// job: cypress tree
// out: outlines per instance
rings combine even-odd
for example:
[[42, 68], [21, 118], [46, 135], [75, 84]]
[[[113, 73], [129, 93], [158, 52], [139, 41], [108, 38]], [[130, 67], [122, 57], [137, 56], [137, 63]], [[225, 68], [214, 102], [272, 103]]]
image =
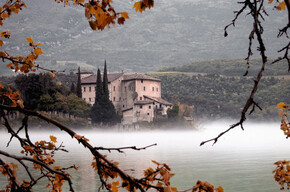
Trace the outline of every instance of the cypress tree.
[[78, 67], [78, 74], [77, 72], [78, 77], [76, 91], [76, 95], [80, 98], [82, 98], [82, 93], [81, 82], [81, 78], [80, 67]]
[[105, 59], [104, 68], [103, 81], [103, 85], [104, 95], [107, 100], [109, 100], [109, 96], [108, 83], [107, 70], [106, 61]]
[[97, 74], [96, 87], [95, 98], [95, 102], [91, 110], [92, 122], [95, 123], [99, 123], [103, 122], [104, 116], [104, 107], [103, 109], [104, 97], [103, 85], [102, 83], [100, 70], [98, 68]]
[[104, 101], [104, 95], [103, 84], [102, 82], [100, 69], [98, 69], [97, 74], [96, 87], [95, 98], [95, 102], [99, 102], [97, 103], [102, 104]]
[[70, 93], [76, 94], [75, 85], [72, 81], [72, 83], [70, 89]]
[[119, 122], [119, 118], [117, 114], [116, 113], [115, 108], [112, 102], [109, 98], [108, 80], [107, 73], [107, 68], [106, 61], [105, 59], [104, 67], [103, 82], [104, 98], [103, 105], [104, 113], [103, 122], [106, 124], [113, 125]]
[[95, 123], [102, 123], [106, 125], [113, 125], [119, 122], [120, 120], [117, 114], [116, 113], [115, 108], [111, 100], [109, 99], [108, 82], [106, 67], [106, 62], [104, 71], [103, 82], [101, 79], [101, 74], [99, 68], [97, 73], [96, 88], [95, 102], [92, 108], [92, 122]]

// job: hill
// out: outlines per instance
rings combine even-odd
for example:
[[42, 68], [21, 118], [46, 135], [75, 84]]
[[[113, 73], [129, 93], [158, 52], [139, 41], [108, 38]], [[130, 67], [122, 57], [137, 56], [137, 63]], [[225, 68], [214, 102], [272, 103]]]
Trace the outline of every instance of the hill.
[[[219, 0], [210, 0], [206, 1], [198, 0], [156, 0], [154, 8], [141, 14], [136, 12], [132, 9], [133, 1], [113, 1], [117, 11], [129, 11], [130, 19], [123, 25], [97, 32], [91, 30], [85, 17], [83, 9], [72, 6], [66, 7], [53, 1], [43, 0], [25, 2], [28, 8], [23, 10], [17, 15], [13, 15], [3, 26], [3, 30], [10, 29], [12, 33], [11, 39], [5, 40], [3, 48], [12, 54], [19, 55], [27, 44], [26, 37], [30, 37], [36, 42], [45, 43], [42, 47], [44, 54], [40, 56], [37, 62], [55, 69], [64, 69], [68, 72], [73, 71], [76, 65], [95, 72], [97, 67], [102, 67], [105, 58], [110, 67], [109, 71], [145, 72], [154, 71], [166, 66], [176, 66], [198, 60], [243, 58], [247, 56], [249, 30], [247, 26], [251, 26], [250, 17], [242, 15], [240, 20], [236, 23], [236, 27], [229, 30], [229, 36], [224, 38], [223, 27], [232, 21], [234, 11], [239, 9], [239, 5], [235, 1]], [[277, 52], [284, 44], [284, 40], [276, 38], [278, 29], [284, 26], [287, 22], [286, 12], [273, 11], [271, 5], [267, 5], [268, 13], [271, 18], [263, 22], [265, 31], [264, 36], [268, 56], [277, 57]], [[5, 69], [5, 65], [0, 66], [0, 75], [8, 74], [9, 70]]]
[[[202, 73], [217, 74], [225, 76], [241, 76], [246, 73], [247, 66], [246, 61], [242, 59], [224, 59], [220, 60], [214, 60], [196, 61], [185, 65], [170, 67], [165, 67], [160, 69], [159, 72], [166, 72], [170, 71], [175, 72], [187, 72]], [[289, 75], [288, 70], [288, 64], [286, 60], [284, 60], [274, 64], [269, 64], [275, 59], [268, 59], [268, 64], [263, 74], [267, 76], [272, 76]], [[260, 69], [261, 65], [261, 59], [252, 59], [250, 62], [250, 67], [249, 71], [248, 76], [255, 76]]]
[[[236, 119], [240, 117], [240, 113], [247, 99], [253, 85], [253, 79], [248, 77], [229, 77], [216, 74], [204, 74], [204, 75], [192, 73], [168, 72], [158, 72], [149, 74], [162, 80], [162, 97], [173, 103], [179, 102], [194, 106], [195, 117], [199, 119], [217, 119], [232, 118]], [[256, 112], [251, 115], [249, 119], [264, 120], [278, 120], [278, 111], [276, 107], [277, 103], [281, 102], [290, 103], [290, 79], [277, 78], [273, 77], [266, 78], [263, 78], [258, 89], [255, 99], [262, 108], [263, 110], [256, 109]]]

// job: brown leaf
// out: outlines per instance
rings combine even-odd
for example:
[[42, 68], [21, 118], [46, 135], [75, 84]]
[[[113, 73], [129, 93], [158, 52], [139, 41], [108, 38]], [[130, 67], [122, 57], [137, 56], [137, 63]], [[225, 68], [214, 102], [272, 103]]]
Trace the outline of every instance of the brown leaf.
[[125, 18], [124, 17], [120, 17], [119, 19], [118, 17], [118, 24], [124, 24], [125, 20]]

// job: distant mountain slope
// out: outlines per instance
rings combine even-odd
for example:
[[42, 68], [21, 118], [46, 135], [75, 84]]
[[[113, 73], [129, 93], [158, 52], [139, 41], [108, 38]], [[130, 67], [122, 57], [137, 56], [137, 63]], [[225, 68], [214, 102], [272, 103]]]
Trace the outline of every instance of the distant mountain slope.
[[[233, 18], [233, 11], [239, 8], [235, 1], [221, 0], [156, 0], [154, 8], [141, 14], [135, 12], [132, 8], [133, 4], [131, 0], [114, 1], [117, 11], [129, 11], [130, 19], [122, 26], [113, 27], [102, 31], [92, 31], [85, 18], [83, 9], [72, 6], [66, 7], [51, 0], [27, 0], [27, 8], [5, 22], [4, 29], [9, 28], [13, 34], [11, 40], [6, 40], [3, 48], [15, 54], [21, 54], [23, 49], [27, 44], [25, 37], [31, 37], [35, 41], [44, 43], [43, 47], [44, 55], [40, 57], [38, 62], [54, 68], [58, 68], [55, 61], [59, 60], [76, 61], [85, 61], [93, 71], [97, 67], [102, 67], [105, 59], [107, 59], [109, 71], [133, 71], [140, 72], [155, 71], [161, 67], [181, 65], [192, 61], [214, 59], [245, 58], [247, 52], [249, 28], [252, 24], [246, 22], [251, 18], [243, 16], [236, 24], [236, 28], [230, 29], [228, 38], [223, 37], [223, 29]], [[266, 18], [264, 38], [266, 42], [268, 56], [273, 57], [277, 55], [276, 51], [283, 46], [283, 39], [276, 40], [278, 29], [284, 26], [287, 18], [286, 13], [273, 11], [269, 6], [269, 13], [271, 19]], [[1, 73], [3, 68], [1, 64]]]
[[[170, 102], [175, 103], [179, 102], [194, 106], [194, 116], [198, 119], [204, 118], [209, 119], [219, 119], [232, 118], [236, 119], [240, 118], [241, 113], [240, 113], [249, 95], [253, 85], [253, 78], [243, 77], [227, 77], [214, 74], [209, 74], [203, 75], [184, 73], [149, 73], [153, 76], [161, 79], [162, 85], [162, 97]], [[263, 110], [261, 112], [257, 107], [254, 113], [247, 119], [272, 120], [279, 121], [278, 110], [275, 106], [281, 102], [290, 103], [290, 79], [281, 79], [273, 77], [263, 78], [259, 84], [259, 88], [254, 98], [255, 100]]]
[[[165, 67], [159, 70], [161, 72], [167, 72], [171, 71], [178, 72], [185, 72], [206, 73], [217, 74], [227, 76], [241, 76], [245, 73], [247, 69], [247, 65], [245, 60], [239, 59], [224, 59], [222, 60], [217, 60], [195, 61], [189, 64], [178, 66], [169, 67]], [[286, 60], [284, 60], [274, 64], [270, 64], [274, 59], [268, 59], [269, 63], [266, 67], [265, 72], [264, 70], [264, 75], [271, 76], [285, 75], [289, 75], [288, 70], [288, 64]], [[261, 65], [261, 59], [252, 59], [250, 63], [250, 67], [249, 71], [248, 76], [252, 76], [257, 74], [260, 69]]]

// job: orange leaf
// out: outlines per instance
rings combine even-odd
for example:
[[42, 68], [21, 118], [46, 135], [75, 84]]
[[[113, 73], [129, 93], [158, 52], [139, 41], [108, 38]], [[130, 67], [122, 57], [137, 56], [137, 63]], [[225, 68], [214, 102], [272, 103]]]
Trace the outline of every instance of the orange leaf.
[[278, 104], [277, 103], [277, 108], [284, 109], [288, 108], [287, 107], [287, 105], [285, 103], [281, 102]]
[[126, 19], [129, 19], [128, 13], [126, 12], [121, 12], [120, 14], [122, 15], [120, 16]]
[[75, 134], [74, 137], [79, 140], [82, 139], [83, 136], [81, 136], [77, 134]]
[[220, 186], [214, 190], [218, 191], [216, 192], [224, 192], [224, 191], [223, 187]]
[[161, 164], [156, 161], [152, 160], [152, 162], [158, 166], [161, 165]]
[[43, 54], [42, 49], [41, 48], [37, 48], [34, 50], [35, 54], [39, 55]]
[[278, 5], [284, 12], [286, 9], [286, 5], [285, 1], [283, 1]]
[[53, 169], [58, 170], [62, 169], [61, 168], [60, 166], [54, 166]]
[[57, 143], [57, 138], [51, 135], [50, 138], [50, 139], [53, 143]]
[[11, 67], [12, 65], [12, 63], [10, 63], [6, 65], [8, 66], [6, 67]]
[[5, 19], [9, 17], [10, 16], [6, 13], [4, 11], [1, 15], [3, 19]]
[[33, 44], [33, 40], [29, 37], [27, 38], [26, 38], [29, 43], [32, 44]]
[[3, 41], [1, 39], [0, 41], [0, 46], [4, 45], [3, 44]]
[[97, 29], [97, 25], [96, 22], [92, 21], [89, 21], [89, 24], [92, 30], [96, 30]]
[[169, 179], [170, 181], [170, 172], [168, 171], [167, 170], [163, 176], [163, 180], [165, 184], [165, 185], [169, 186], [170, 184]]
[[7, 57], [8, 56], [7, 53], [0, 51], [0, 57]]
[[137, 1], [139, 2], [135, 2], [134, 6], [132, 7], [136, 9], [135, 10], [137, 13], [138, 11], [141, 12], [144, 10], [145, 10], [145, 6], [144, 6], [142, 1]]
[[73, 165], [73, 168], [76, 170], [78, 170], [78, 167], [75, 165]]
[[171, 187], [171, 191], [177, 191], [179, 190], [175, 187]]

